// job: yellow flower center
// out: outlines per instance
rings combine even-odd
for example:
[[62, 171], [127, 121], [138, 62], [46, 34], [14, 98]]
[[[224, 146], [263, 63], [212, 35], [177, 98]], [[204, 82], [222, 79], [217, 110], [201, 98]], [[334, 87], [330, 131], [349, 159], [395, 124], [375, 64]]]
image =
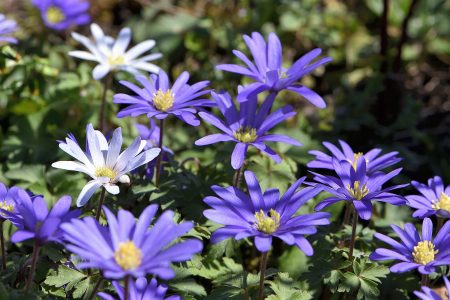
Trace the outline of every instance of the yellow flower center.
[[234, 132], [234, 138], [239, 141], [245, 143], [251, 143], [255, 141], [257, 137], [256, 130], [255, 128], [244, 127], [240, 127], [238, 131]]
[[140, 266], [142, 261], [142, 254], [140, 249], [136, 247], [134, 243], [130, 240], [119, 244], [119, 248], [115, 251], [114, 256], [116, 262], [122, 269], [127, 270], [131, 270], [136, 268]]
[[108, 56], [108, 64], [111, 65], [115, 66], [117, 65], [121, 65], [125, 64], [125, 57], [122, 55], [114, 55], [112, 54]]
[[[353, 160], [348, 159], [348, 162], [350, 162], [354, 170], [356, 170], [358, 160], [360, 160], [358, 159], [364, 155], [362, 152], [357, 152], [359, 153], [354, 153], [353, 158]], [[368, 162], [367, 158], [366, 160], [366, 164]]]
[[169, 89], [165, 92], [161, 91], [163, 90], [158, 90], [157, 92], [153, 94], [153, 103], [154, 107], [161, 111], [166, 111], [172, 107], [174, 102], [174, 95], [171, 90], [172, 89]]
[[46, 12], [46, 17], [47, 21], [53, 24], [55, 24], [59, 23], [65, 19], [65, 16], [63, 12], [59, 8], [55, 6], [52, 6], [48, 8]]
[[14, 204], [9, 204], [5, 201], [0, 201], [0, 209], [10, 212], [13, 212], [14, 210]]
[[414, 259], [415, 262], [420, 264], [425, 265], [433, 261], [435, 257], [435, 256], [439, 251], [440, 250], [435, 250], [435, 248], [434, 244], [430, 241], [421, 241], [413, 248], [413, 252], [412, 255]]
[[362, 187], [359, 181], [355, 181], [352, 188], [350, 185], [347, 185], [347, 189], [351, 196], [357, 200], [360, 200], [369, 193], [369, 191], [367, 187], [367, 184], [364, 184]]
[[95, 170], [95, 176], [98, 177], [107, 177], [111, 179], [109, 180], [113, 180], [116, 178], [117, 174], [115, 171], [108, 167], [104, 166], [102, 167], [100, 167]]
[[278, 228], [280, 224], [280, 216], [278, 212], [272, 209], [269, 212], [268, 216], [266, 216], [262, 209], [260, 211], [255, 213], [256, 224], [256, 228], [260, 231], [265, 233], [270, 234], [276, 231]]
[[446, 194], [443, 192], [442, 192], [437, 202], [433, 204], [432, 203], [432, 208], [436, 210], [442, 209], [447, 211], [450, 212], [450, 197]]

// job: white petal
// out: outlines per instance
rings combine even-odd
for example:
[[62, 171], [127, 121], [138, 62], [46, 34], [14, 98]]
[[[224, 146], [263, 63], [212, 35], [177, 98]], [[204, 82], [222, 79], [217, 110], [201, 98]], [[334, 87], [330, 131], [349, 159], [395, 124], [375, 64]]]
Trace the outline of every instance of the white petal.
[[144, 70], [151, 73], [155, 73], [155, 74], [159, 73], [160, 67], [157, 66], [153, 64], [141, 61], [135, 61], [137, 62], [133, 62], [131, 66], [135, 68]]
[[155, 46], [155, 41], [153, 40], [148, 40], [144, 41], [131, 48], [125, 55], [127, 59], [132, 60], [139, 56], [145, 52], [149, 50]]
[[100, 131], [96, 130], [95, 129], [95, 133], [97, 138], [98, 139], [101, 151], [107, 151], [108, 149], [108, 143], [105, 137]]
[[141, 138], [137, 137], [131, 145], [120, 154], [118, 158], [115, 166], [114, 169], [118, 172], [123, 173], [127, 173], [125, 172], [121, 172], [128, 164], [130, 160], [134, 158], [139, 152], [137, 150], [139, 149], [141, 142]]
[[97, 180], [91, 180], [84, 186], [78, 197], [77, 202], [77, 206], [79, 207], [84, 206], [98, 188], [102, 186], [102, 183]]
[[162, 57], [162, 54], [160, 53], [155, 53], [141, 57], [135, 61], [138, 61], [145, 62], [152, 61], [158, 59]]
[[157, 157], [160, 153], [160, 148], [152, 148], [142, 153], [131, 160], [128, 164], [126, 168], [123, 172], [124, 173], [130, 172], [131, 171], [139, 167], [140, 166], [145, 164], [151, 161]]
[[99, 140], [98, 140], [94, 129], [93, 128], [92, 124], [88, 124], [87, 129], [86, 138], [88, 143], [89, 149], [94, 165], [94, 166], [99, 167], [104, 166], [104, 163], [105, 164], [103, 155], [101, 151]]
[[96, 25], [98, 24], [93, 23], [92, 25], [91, 23], [91, 32], [95, 40], [100, 40], [104, 38], [105, 36], [103, 31], [100, 26]]
[[71, 51], [67, 54], [69, 54], [69, 56], [75, 57], [80, 59], [94, 61], [98, 61], [97, 57], [91, 53], [86, 51]]
[[131, 38], [131, 29], [126, 27], [121, 30], [114, 44], [112, 51], [115, 55], [123, 55], [130, 42]]
[[108, 72], [109, 74], [110, 68], [108, 65], [102, 64], [96, 66], [93, 71], [93, 77], [95, 80], [99, 80], [103, 78]]
[[127, 175], [124, 175], [120, 176], [120, 177], [118, 181], [124, 184], [130, 184], [131, 181], [129, 176]]
[[144, 148], [147, 144], [147, 141], [143, 140], [142, 139], [139, 147], [137, 153], [140, 153]]
[[100, 55], [100, 53], [95, 44], [90, 40], [86, 37], [77, 33], [73, 32], [72, 35], [73, 38], [85, 46], [91, 53], [97, 57], [101, 56]]
[[122, 144], [122, 136], [121, 129], [119, 126], [113, 133], [112, 139], [111, 139], [109, 147], [106, 161], [106, 165], [112, 167], [114, 166], [120, 153], [121, 148]]
[[109, 193], [115, 195], [120, 193], [120, 190], [118, 186], [114, 184], [110, 184], [110, 183], [108, 184], [104, 184], [103, 186], [108, 192]]
[[73, 171], [82, 172], [92, 177], [93, 177], [92, 169], [90, 169], [86, 166], [80, 163], [72, 161], [59, 161], [52, 164], [52, 167], [60, 169], [64, 169], [66, 170]]
[[94, 168], [94, 166], [89, 159], [76, 142], [68, 138], [66, 138], [66, 143], [60, 143], [59, 146], [61, 149], [67, 153], [83, 163], [90, 168]]

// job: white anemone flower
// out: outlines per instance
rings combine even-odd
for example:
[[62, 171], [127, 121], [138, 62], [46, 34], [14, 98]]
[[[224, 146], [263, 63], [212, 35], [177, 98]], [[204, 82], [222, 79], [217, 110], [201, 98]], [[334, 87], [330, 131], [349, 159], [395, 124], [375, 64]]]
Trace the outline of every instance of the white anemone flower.
[[122, 139], [122, 135], [120, 127], [115, 130], [109, 143], [101, 132], [94, 129], [91, 123], [86, 128], [86, 151], [82, 150], [73, 135], [69, 134], [65, 141], [60, 142], [59, 147], [67, 153], [79, 161], [59, 161], [52, 164], [53, 167], [72, 171], [82, 172], [90, 176], [93, 180], [89, 181], [83, 188], [78, 197], [77, 202], [78, 207], [84, 206], [94, 193], [98, 189], [103, 186], [110, 194], [118, 194], [120, 191], [117, 182], [130, 183], [129, 177], [125, 174], [149, 162], [158, 156], [160, 152], [160, 148], [154, 148], [143, 151], [147, 141], [141, 141], [140, 137], [136, 138], [132, 144], [121, 153]]
[[74, 32], [72, 33], [72, 37], [86, 47], [88, 51], [70, 51], [68, 55], [86, 60], [95, 61], [99, 63], [93, 70], [93, 78], [97, 80], [101, 79], [110, 72], [116, 70], [122, 70], [135, 75], [139, 74], [141, 70], [153, 73], [158, 73], [160, 68], [149, 62], [163, 57], [161, 53], [155, 53], [140, 57], [139, 56], [153, 48], [155, 45], [155, 40], [147, 40], [140, 43], [126, 51], [130, 43], [132, 33], [130, 28], [123, 28], [119, 33], [117, 39], [105, 35], [103, 31], [97, 24], [93, 23], [91, 26], [91, 31], [94, 39], [92, 40], [87, 37]]

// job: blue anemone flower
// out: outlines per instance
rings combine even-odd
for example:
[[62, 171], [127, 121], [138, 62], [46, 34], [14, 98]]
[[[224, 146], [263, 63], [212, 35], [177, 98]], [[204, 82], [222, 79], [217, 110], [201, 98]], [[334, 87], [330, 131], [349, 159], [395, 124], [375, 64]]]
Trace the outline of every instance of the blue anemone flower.
[[401, 241], [397, 241], [385, 235], [379, 233], [375, 233], [375, 237], [392, 247], [392, 249], [380, 248], [376, 249], [370, 256], [370, 260], [400, 260], [401, 262], [397, 263], [390, 267], [391, 272], [397, 273], [401, 273], [416, 269], [422, 274], [429, 274], [435, 271], [435, 267], [443, 265], [450, 265], [450, 221], [447, 221], [437, 234], [434, 239], [432, 235], [433, 231], [433, 226], [432, 221], [428, 218], [424, 218], [422, 226], [422, 232], [421, 237], [415, 227], [412, 223], [406, 223], [403, 229], [395, 225], [390, 226], [399, 237]]
[[254, 63], [249, 60], [246, 55], [237, 50], [233, 50], [234, 55], [238, 57], [246, 66], [227, 64], [218, 65], [217, 69], [240, 74], [248, 77], [256, 81], [244, 87], [240, 94], [239, 101], [247, 101], [247, 96], [258, 94], [265, 91], [269, 91], [275, 94], [282, 90], [290, 90], [302, 96], [311, 103], [320, 108], [324, 108], [326, 104], [322, 97], [312, 90], [297, 82], [304, 76], [312, 72], [314, 69], [331, 61], [331, 57], [326, 57], [314, 62], [312, 61], [321, 54], [322, 50], [318, 48], [311, 51], [298, 59], [291, 67], [287, 69], [282, 66], [282, 47], [279, 39], [275, 33], [269, 33], [267, 44], [261, 34], [257, 32], [253, 32], [251, 36], [244, 35], [243, 38], [249, 49], [254, 59]]
[[307, 187], [296, 191], [304, 181], [306, 177], [299, 178], [280, 198], [280, 191], [274, 188], [268, 189], [263, 193], [256, 177], [252, 171], [245, 171], [244, 176], [248, 187], [249, 195], [234, 186], [225, 188], [218, 186], [211, 187], [218, 197], [214, 196], [205, 197], [204, 202], [213, 208], [205, 210], [203, 214], [209, 219], [224, 226], [216, 230], [211, 237], [211, 242], [216, 243], [228, 238], [240, 239], [254, 236], [255, 246], [259, 251], [266, 252], [270, 250], [273, 237], [277, 237], [289, 245], [296, 245], [307, 255], [313, 255], [313, 248], [304, 236], [316, 233], [316, 226], [329, 224], [330, 214], [325, 212], [297, 215], [295, 214], [303, 204], [321, 191], [314, 187]]
[[156, 275], [164, 279], [171, 279], [175, 274], [171, 267], [171, 262], [180, 262], [188, 260], [196, 253], [202, 250], [202, 242], [195, 239], [188, 239], [173, 245], [175, 240], [193, 228], [193, 222], [184, 222], [178, 225], [173, 221], [174, 213], [169, 210], [165, 211], [150, 229], [149, 227], [158, 209], [158, 205], [150, 205], [142, 213], [137, 221], [129, 211], [119, 210], [117, 217], [108, 209], [104, 205], [103, 209], [105, 213], [108, 225], [107, 227], [101, 225], [92, 217], [86, 217], [82, 219], [77, 219], [62, 225], [63, 230], [67, 241], [66, 248], [80, 257], [81, 261], [78, 265], [79, 268], [96, 268], [101, 270], [105, 278], [119, 279], [129, 275], [137, 278], [151, 274]]

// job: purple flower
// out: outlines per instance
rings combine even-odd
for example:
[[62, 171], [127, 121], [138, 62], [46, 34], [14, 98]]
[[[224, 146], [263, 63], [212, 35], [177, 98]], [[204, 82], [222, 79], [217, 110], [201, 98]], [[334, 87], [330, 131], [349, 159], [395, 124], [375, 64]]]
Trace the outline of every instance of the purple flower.
[[248, 147], [252, 146], [263, 152], [277, 163], [281, 162], [281, 157], [264, 142], [282, 142], [298, 146], [302, 146], [299, 142], [287, 136], [278, 134], [265, 134], [279, 123], [296, 114], [290, 106], [285, 106], [272, 113], [267, 115], [270, 109], [270, 105], [265, 105], [272, 101], [266, 100], [257, 112], [257, 103], [256, 98], [240, 103], [240, 110], [239, 112], [228, 93], [216, 93], [212, 92], [211, 95], [216, 101], [219, 108], [225, 119], [225, 121], [220, 120], [212, 114], [207, 112], [200, 112], [199, 115], [205, 121], [220, 129], [223, 133], [214, 134], [206, 136], [196, 141], [195, 144], [199, 146], [207, 145], [220, 142], [226, 142], [230, 141], [236, 143], [231, 159], [231, 164], [234, 169], [238, 169], [242, 166]]
[[17, 30], [17, 23], [13, 20], [9, 20], [2, 14], [0, 14], [0, 42], [4, 41], [5, 42], [13, 43], [17, 43], [17, 39], [14, 38], [9, 36], [12, 33]]
[[249, 48], [254, 60], [254, 64], [241, 52], [237, 50], [233, 50], [234, 55], [238, 57], [247, 67], [231, 64], [217, 65], [218, 69], [243, 75], [249, 77], [255, 81], [243, 89], [240, 96], [245, 99], [248, 95], [258, 94], [264, 91], [268, 91], [276, 93], [286, 89], [298, 93], [314, 105], [320, 108], [324, 108], [326, 104], [322, 97], [308, 88], [300, 84], [296, 83], [304, 76], [310, 73], [315, 69], [320, 66], [331, 61], [331, 58], [326, 57], [315, 62], [311, 63], [323, 50], [317, 48], [309, 52], [300, 58], [288, 69], [283, 68], [282, 63], [282, 47], [279, 39], [275, 33], [270, 33], [268, 37], [268, 42], [265, 41], [261, 34], [257, 32], [253, 32], [251, 37], [244, 35], [243, 38]]
[[0, 222], [8, 220], [14, 225], [19, 228], [22, 226], [22, 218], [20, 213], [18, 209], [18, 205], [20, 204], [20, 199], [17, 193], [21, 189], [17, 187], [12, 187], [9, 189], [2, 183], [0, 183]]
[[[153, 277], [149, 284], [144, 277], [140, 277], [135, 281], [129, 280], [129, 291], [127, 299], [132, 300], [181, 300], [180, 296], [170, 296], [166, 298], [165, 295], [168, 288], [165, 284], [158, 285], [158, 282]], [[118, 295], [120, 300], [125, 299], [124, 294], [124, 288], [117, 281], [113, 281], [113, 285]], [[108, 294], [104, 293], [98, 293], [98, 296], [105, 300], [114, 300], [117, 299]]]
[[[422, 286], [421, 289], [423, 291], [414, 291], [414, 293], [419, 299], [424, 300], [442, 300], [441, 296], [439, 295], [430, 288], [426, 286]], [[445, 284], [445, 285], [447, 292], [447, 297], [443, 299], [445, 299], [450, 300], [450, 281], [445, 276], [443, 277]]]
[[408, 185], [398, 185], [383, 189], [382, 185], [386, 182], [400, 173], [401, 168], [395, 170], [387, 174], [379, 172], [369, 177], [366, 171], [366, 161], [364, 157], [359, 157], [355, 166], [346, 160], [339, 161], [333, 158], [333, 165], [338, 177], [321, 175], [313, 172], [311, 173], [315, 175], [314, 179], [318, 182], [317, 186], [334, 195], [324, 200], [315, 206], [315, 210], [318, 211], [330, 205], [340, 201], [349, 201], [353, 204], [360, 218], [366, 220], [370, 219], [372, 212], [372, 201], [386, 202], [395, 205], [402, 205], [406, 203], [403, 197], [390, 193], [391, 190], [397, 189]]
[[90, 5], [88, 1], [82, 0], [33, 0], [31, 3], [41, 11], [41, 16], [46, 26], [55, 30], [64, 30], [74, 25], [83, 25], [89, 23], [91, 19], [88, 12]]
[[352, 149], [346, 142], [339, 140], [342, 151], [334, 145], [328, 142], [323, 142], [323, 145], [331, 152], [331, 156], [318, 150], [309, 151], [309, 153], [316, 156], [315, 160], [311, 161], [306, 166], [310, 168], [334, 169], [333, 162], [333, 158], [339, 160], [337, 161], [345, 160], [351, 163], [355, 167], [358, 159], [363, 156], [366, 161], [367, 167], [367, 173], [370, 174], [395, 164], [402, 160], [396, 156], [399, 152], [392, 152], [379, 156], [382, 150], [376, 148], [371, 150], [366, 153], [359, 152], [355, 153]]
[[401, 241], [397, 241], [385, 235], [377, 233], [374, 236], [392, 247], [392, 249], [380, 248], [376, 249], [370, 256], [370, 260], [400, 260], [401, 262], [390, 267], [391, 272], [397, 273], [401, 273], [416, 269], [422, 274], [429, 274], [435, 271], [435, 267], [450, 264], [450, 221], [446, 222], [439, 231], [434, 239], [432, 238], [433, 224], [429, 218], [424, 218], [422, 228], [422, 233], [421, 237], [412, 223], [406, 223], [403, 230], [399, 227], [395, 225], [391, 225], [392, 228], [399, 237]]
[[138, 278], [150, 273], [165, 279], [171, 279], [175, 274], [170, 265], [173, 262], [180, 262], [188, 260], [196, 253], [201, 251], [203, 245], [200, 240], [188, 239], [173, 245], [175, 240], [190, 230], [193, 226], [192, 222], [174, 223], [173, 218], [175, 214], [171, 211], [165, 211], [150, 229], [149, 226], [158, 209], [158, 205], [150, 205], [142, 213], [137, 222], [130, 212], [123, 210], [119, 210], [117, 218], [108, 208], [103, 207], [109, 227], [102, 226], [92, 217], [74, 220], [61, 226], [68, 242], [66, 248], [80, 257], [83, 262], [78, 264], [78, 268], [96, 268], [101, 269], [105, 278], [119, 279], [129, 275]]
[[217, 186], [211, 187], [218, 197], [212, 196], [206, 197], [203, 201], [213, 208], [204, 211], [204, 215], [209, 219], [224, 226], [216, 230], [211, 237], [211, 242], [216, 243], [228, 238], [240, 239], [255, 236], [255, 247], [262, 252], [270, 251], [273, 236], [279, 238], [289, 245], [296, 245], [307, 255], [313, 255], [313, 250], [311, 245], [304, 236], [308, 234], [313, 234], [317, 232], [316, 225], [328, 225], [330, 214], [323, 212], [300, 215], [294, 215], [303, 204], [320, 192], [320, 188], [308, 187], [297, 192], [298, 187], [303, 183], [305, 177], [299, 178], [280, 199], [279, 189], [268, 189], [263, 193], [256, 177], [251, 171], [245, 171], [244, 174], [248, 189], [249, 195], [234, 187], [225, 188]]
[[[160, 127], [156, 125], [156, 122], [152, 119], [150, 119], [150, 127], [140, 124], [136, 124], [135, 126], [139, 133], [141, 140], [146, 141], [146, 145], [143, 150], [148, 150], [152, 148], [159, 147]], [[145, 177], [150, 180], [152, 180], [155, 169], [156, 164], [156, 160], [152, 160], [146, 165], [145, 170]], [[168, 148], [163, 146], [162, 149], [163, 160], [166, 161], [168, 160], [168, 154], [172, 155], [174, 154], [172, 150]]]
[[432, 215], [436, 215], [442, 218], [450, 218], [450, 185], [445, 188], [441, 177], [436, 176], [428, 180], [428, 186], [415, 181], [410, 182], [422, 195], [412, 195], [406, 196], [408, 206], [418, 209], [413, 213], [413, 217], [417, 217], [421, 218], [428, 217]]
[[71, 202], [71, 197], [67, 196], [60, 197], [49, 213], [47, 204], [42, 196], [38, 196], [30, 197], [23, 189], [16, 189], [16, 195], [18, 204], [17, 209], [21, 216], [23, 223], [18, 226], [19, 230], [14, 233], [11, 237], [11, 241], [14, 243], [18, 243], [30, 239], [34, 239], [37, 245], [41, 246], [49, 242], [54, 242], [63, 243], [63, 233], [60, 228], [62, 224], [78, 217], [82, 213], [78, 210], [70, 210]]
[[121, 84], [127, 87], [138, 95], [132, 96], [125, 94], [116, 94], [114, 97], [114, 103], [121, 104], [129, 104], [116, 115], [120, 118], [127, 116], [135, 117], [140, 115], [145, 114], [150, 118], [154, 117], [160, 120], [164, 119], [171, 114], [192, 126], [197, 126], [201, 123], [195, 115], [197, 111], [195, 107], [208, 106], [212, 106], [212, 101], [205, 99], [199, 99], [197, 98], [210, 92], [207, 90], [202, 90], [209, 85], [209, 81], [202, 81], [192, 85], [187, 84], [189, 77], [189, 72], [183, 72], [170, 88], [168, 76], [164, 71], [160, 70], [159, 75], [151, 75], [149, 80], [144, 76], [136, 76], [136, 80], [143, 84], [143, 89], [132, 83], [125, 81], [120, 81]]

